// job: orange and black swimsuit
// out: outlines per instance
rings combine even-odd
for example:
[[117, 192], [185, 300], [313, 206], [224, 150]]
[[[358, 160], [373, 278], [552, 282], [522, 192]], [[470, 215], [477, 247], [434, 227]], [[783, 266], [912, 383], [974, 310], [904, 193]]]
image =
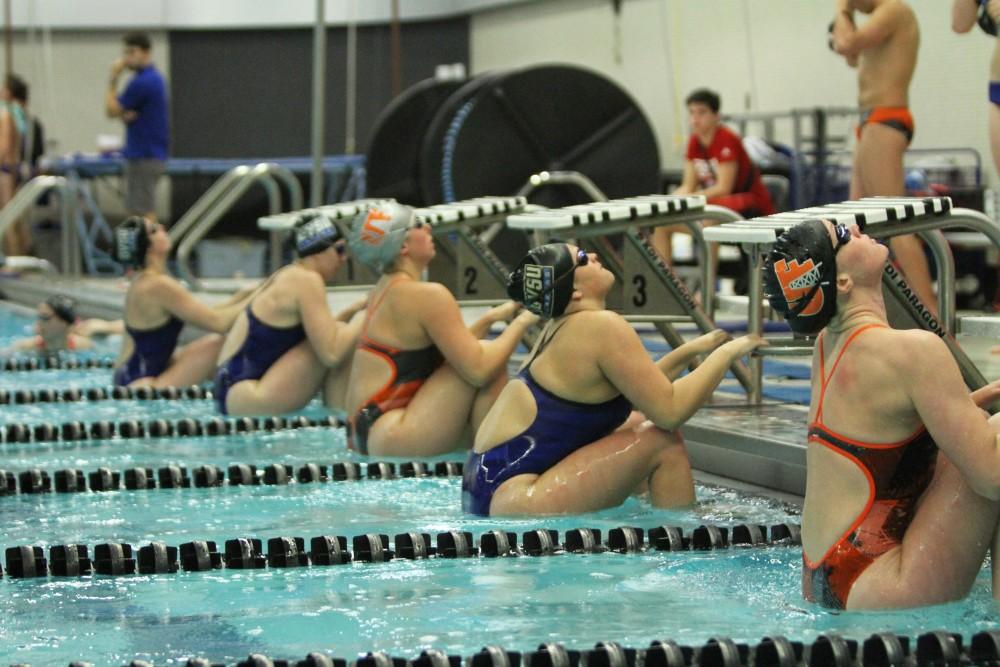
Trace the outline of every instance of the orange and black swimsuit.
[[881, 124], [896, 130], [904, 135], [908, 144], [912, 141], [915, 129], [914, 121], [907, 107], [874, 107], [868, 110], [863, 110], [856, 131], [856, 138], [860, 139], [862, 127], [869, 123]]
[[379, 417], [388, 411], [406, 407], [419, 389], [431, 374], [440, 367], [444, 359], [435, 345], [415, 350], [401, 350], [376, 342], [367, 336], [368, 327], [375, 311], [396, 280], [389, 283], [375, 303], [369, 306], [357, 348], [374, 354], [386, 360], [391, 366], [392, 374], [388, 382], [366, 401], [358, 411], [348, 419], [347, 432], [348, 447], [364, 454], [368, 453], [367, 441], [370, 430]]
[[936, 444], [923, 426], [913, 435], [899, 442], [880, 444], [859, 442], [835, 433], [823, 424], [822, 415], [825, 392], [845, 351], [857, 336], [868, 329], [884, 325], [874, 324], [862, 327], [851, 334], [838, 355], [828, 378], [825, 373], [823, 358], [823, 336], [818, 339], [820, 359], [821, 384], [819, 404], [815, 420], [809, 427], [808, 440], [831, 449], [855, 463], [867, 478], [869, 487], [868, 499], [864, 509], [847, 530], [823, 555], [817, 562], [812, 562], [803, 554], [803, 594], [806, 599], [833, 608], [844, 609], [853, 584], [865, 569], [880, 556], [899, 545], [914, 516], [917, 502], [933, 478], [938, 450]]

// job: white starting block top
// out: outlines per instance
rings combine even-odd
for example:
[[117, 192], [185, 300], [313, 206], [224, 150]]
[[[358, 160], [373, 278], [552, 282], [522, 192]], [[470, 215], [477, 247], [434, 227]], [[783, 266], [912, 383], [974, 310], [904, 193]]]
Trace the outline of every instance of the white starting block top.
[[569, 206], [557, 209], [551, 209], [508, 216], [507, 227], [526, 230], [556, 230], [607, 222], [636, 220], [701, 209], [705, 208], [706, 200], [703, 195], [647, 195], [644, 196]]
[[930, 197], [918, 198], [896, 197], [872, 197], [809, 208], [705, 228], [703, 233], [706, 240], [727, 243], [752, 243], [767, 244], [774, 243], [778, 236], [787, 229], [805, 221], [821, 219], [826, 219], [838, 224], [855, 225], [865, 228], [869, 225], [878, 226], [894, 222], [908, 221], [920, 216], [947, 213], [952, 209], [951, 197]]
[[481, 197], [428, 207], [415, 209], [415, 213], [419, 221], [432, 226], [455, 223], [493, 216], [512, 213], [524, 209], [527, 203], [526, 197], [521, 196], [512, 197]]
[[302, 214], [312, 212], [318, 212], [333, 220], [351, 219], [360, 212], [375, 204], [393, 202], [393, 199], [362, 199], [323, 206], [316, 208], [310, 208], [269, 216], [265, 216], [258, 219], [258, 228], [270, 231], [289, 231]]

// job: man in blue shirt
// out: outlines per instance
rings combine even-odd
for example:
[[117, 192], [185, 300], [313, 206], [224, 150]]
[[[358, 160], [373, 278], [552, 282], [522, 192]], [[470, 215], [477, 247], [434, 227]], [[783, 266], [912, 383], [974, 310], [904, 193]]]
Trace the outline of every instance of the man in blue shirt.
[[[129, 213], [146, 217], [155, 221], [155, 188], [157, 180], [164, 173], [170, 138], [167, 102], [168, 98], [165, 79], [152, 63], [150, 38], [145, 33], [128, 33], [123, 37], [124, 55], [112, 64], [109, 85], [105, 100], [108, 117], [123, 119], [126, 127], [126, 138], [123, 153], [126, 163], [124, 175], [126, 206]], [[122, 92], [118, 94], [118, 79], [126, 68], [135, 73]]]

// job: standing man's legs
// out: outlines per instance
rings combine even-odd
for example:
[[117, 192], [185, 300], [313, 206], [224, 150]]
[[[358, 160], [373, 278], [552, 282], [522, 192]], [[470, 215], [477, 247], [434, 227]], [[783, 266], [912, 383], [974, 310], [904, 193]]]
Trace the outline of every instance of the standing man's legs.
[[[872, 121], [863, 126], [856, 148], [851, 199], [870, 196], [904, 196], [903, 156], [908, 144], [908, 139], [901, 131]], [[921, 240], [915, 234], [891, 238], [890, 246], [910, 286], [928, 309], [937, 316], [937, 299], [933, 289], [929, 268]]]
[[150, 159], [136, 159], [126, 161], [124, 174], [125, 190], [125, 202], [126, 208], [130, 214], [139, 215], [155, 222], [157, 218], [155, 208], [155, 196], [156, 184], [165, 171], [165, 164], [162, 160]]

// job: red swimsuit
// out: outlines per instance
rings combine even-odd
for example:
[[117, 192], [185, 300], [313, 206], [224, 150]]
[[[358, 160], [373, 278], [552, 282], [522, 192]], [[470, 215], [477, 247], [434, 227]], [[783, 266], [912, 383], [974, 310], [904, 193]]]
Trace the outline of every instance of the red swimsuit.
[[803, 594], [806, 599], [833, 608], [845, 608], [852, 585], [865, 569], [880, 556], [901, 544], [904, 535], [914, 516], [917, 502], [932, 480], [938, 451], [936, 444], [923, 426], [912, 436], [895, 443], [866, 443], [849, 439], [830, 430], [822, 422], [823, 402], [825, 393], [841, 359], [849, 346], [858, 335], [871, 328], [884, 326], [875, 324], [862, 327], [852, 333], [837, 356], [828, 378], [825, 372], [822, 334], [818, 340], [820, 359], [821, 384], [818, 410], [808, 433], [808, 441], [824, 446], [854, 462], [868, 479], [869, 493], [865, 508], [846, 531], [823, 555], [817, 562], [812, 562], [803, 554]]
[[427, 379], [445, 360], [435, 345], [415, 350], [401, 350], [377, 342], [368, 337], [367, 332], [372, 316], [396, 280], [389, 283], [375, 303], [369, 306], [357, 349], [372, 353], [386, 360], [392, 368], [392, 375], [387, 383], [366, 401], [358, 411], [348, 419], [347, 432], [348, 447], [363, 454], [368, 454], [368, 437], [370, 430], [379, 417], [391, 410], [406, 407]]

